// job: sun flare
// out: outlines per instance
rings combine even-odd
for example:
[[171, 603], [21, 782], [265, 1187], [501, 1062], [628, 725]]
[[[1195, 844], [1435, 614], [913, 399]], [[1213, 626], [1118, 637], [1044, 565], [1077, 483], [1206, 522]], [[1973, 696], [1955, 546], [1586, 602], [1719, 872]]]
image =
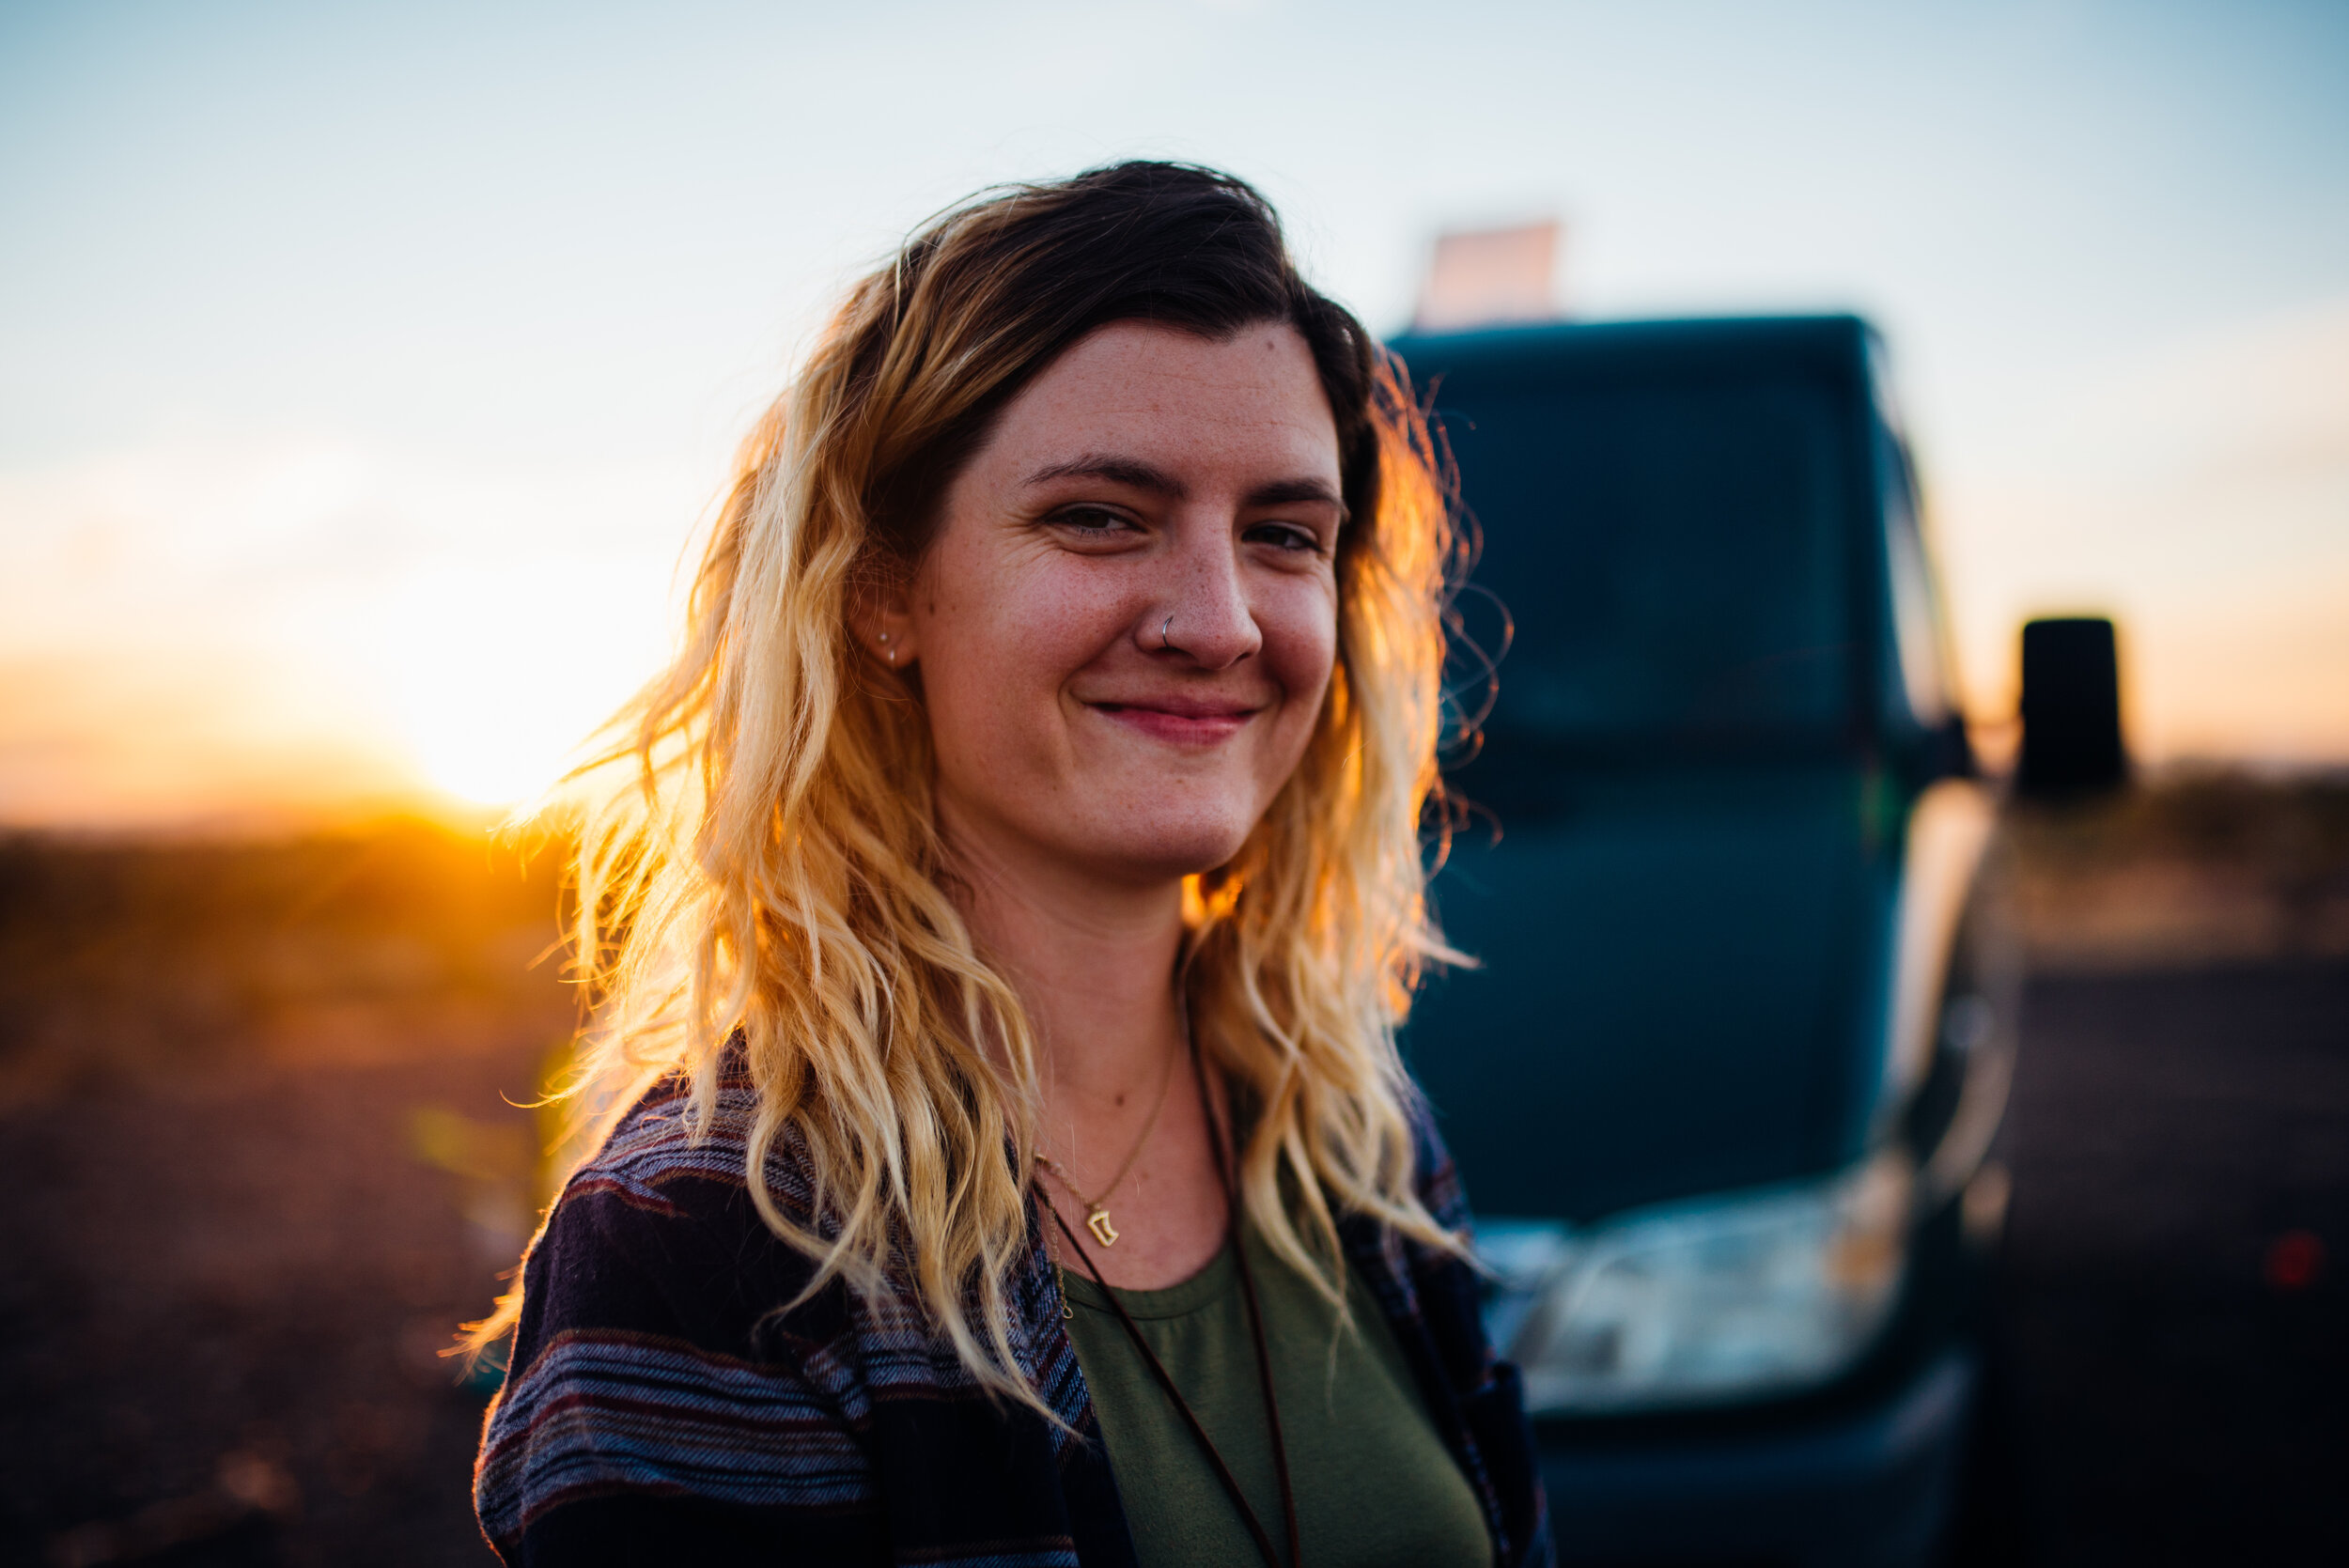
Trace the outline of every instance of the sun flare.
[[487, 711], [446, 714], [433, 733], [413, 737], [418, 768], [431, 786], [462, 801], [482, 806], [511, 807], [534, 799], [559, 777], [576, 737], [529, 733], [534, 726], [515, 724], [507, 714]]
[[586, 669], [564, 658], [582, 619], [605, 625], [647, 618], [587, 572], [537, 564], [515, 571], [455, 567], [419, 575], [393, 620], [409, 631], [377, 655], [403, 746], [423, 784], [462, 801], [493, 808], [525, 805], [558, 782], [590, 735], [614, 712], [652, 667], [649, 637], [635, 661], [601, 659]]

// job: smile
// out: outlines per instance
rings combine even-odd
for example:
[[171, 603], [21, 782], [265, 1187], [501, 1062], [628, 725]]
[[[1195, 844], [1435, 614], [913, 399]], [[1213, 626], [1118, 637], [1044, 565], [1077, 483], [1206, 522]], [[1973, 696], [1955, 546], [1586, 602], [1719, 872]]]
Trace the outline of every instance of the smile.
[[1091, 703], [1086, 706], [1120, 724], [1158, 739], [1178, 744], [1207, 745], [1224, 740], [1237, 733], [1261, 709], [1229, 703], [1198, 702], [1169, 698], [1145, 703]]

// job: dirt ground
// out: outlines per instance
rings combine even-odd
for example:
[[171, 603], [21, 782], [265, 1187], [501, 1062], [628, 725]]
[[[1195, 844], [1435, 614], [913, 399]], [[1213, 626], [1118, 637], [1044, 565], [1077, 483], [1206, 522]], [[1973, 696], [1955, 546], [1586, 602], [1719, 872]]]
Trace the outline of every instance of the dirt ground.
[[2349, 1562], [2349, 964], [2334, 960], [2040, 979], [2030, 986], [2009, 1133], [2015, 1180], [2002, 1281], [2007, 1409], [2023, 1462], [2025, 1533], [2035, 1561], [2061, 1565], [2258, 1563], [2265, 1568]]
[[568, 1033], [575, 1004], [553, 965], [531, 963], [552, 941], [557, 897], [552, 863], [419, 824], [286, 844], [154, 846], [0, 841], [0, 1563], [81, 1568], [110, 1562], [389, 1565], [493, 1562], [469, 1514], [469, 1463], [487, 1395], [443, 1355], [459, 1322], [487, 1312], [531, 1224], [539, 1125], [529, 1110], [549, 1049]]
[[9, 1260], [0, 1296], [0, 1523], [8, 1562], [82, 1564], [116, 1561], [384, 1565], [493, 1563], [469, 1512], [468, 1475], [485, 1396], [459, 1386], [457, 1365], [440, 1356], [459, 1321], [486, 1312], [520, 1231], [468, 1219], [469, 1182], [419, 1157], [417, 1112], [525, 1122], [499, 1099], [528, 1091], [535, 1048], [376, 1067], [279, 1068], [193, 1084], [149, 1086], [16, 1112], [0, 1125], [0, 1254]]
[[[468, 1471], [486, 1395], [440, 1355], [458, 1322], [487, 1311], [530, 1220], [538, 1125], [524, 1109], [573, 1004], [551, 969], [526, 966], [552, 935], [552, 875], [409, 828], [333, 842], [255, 849], [0, 846], [0, 1564], [448, 1565], [491, 1563], [470, 1515]], [[2016, 1438], [2021, 1549], [2044, 1564], [2349, 1561], [2349, 1028], [2336, 832], [2310, 876], [2307, 834], [2263, 827], [2250, 858], [2180, 831], [2173, 801], [2156, 856], [2107, 821], [2031, 827], [2025, 915], [2040, 922], [2007, 1153], [2015, 1179], [2003, 1286], [2000, 1414]], [[2217, 853], [2234, 902], [2130, 912], [2151, 887], [2190, 887]]]

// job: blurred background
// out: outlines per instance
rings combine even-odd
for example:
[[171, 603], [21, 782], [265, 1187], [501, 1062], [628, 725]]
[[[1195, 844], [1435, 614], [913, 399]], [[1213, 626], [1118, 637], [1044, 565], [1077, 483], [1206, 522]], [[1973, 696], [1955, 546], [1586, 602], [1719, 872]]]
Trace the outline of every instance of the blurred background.
[[982, 185], [1141, 154], [1207, 161], [1255, 180], [1281, 209], [1315, 278], [1384, 334], [1408, 323], [1441, 233], [1554, 222], [1548, 292], [1575, 318], [1856, 309], [1883, 329], [1919, 454], [1973, 734], [1994, 766], [2012, 752], [2020, 620], [2082, 611], [2117, 618], [2135, 786], [2112, 800], [2015, 820], [2027, 988], [2005, 1291], [2029, 1431], [2026, 1547], [2044, 1561], [2340, 1560], [2349, 1414], [2349, 9], [2325, 2], [1327, 6], [1288, 0], [972, 6], [14, 4], [0, 8], [0, 1544], [8, 1562], [480, 1562], [466, 1471], [487, 1387], [439, 1356], [456, 1322], [486, 1311], [540, 1203], [536, 1086], [573, 1019], [553, 947], [561, 846], [490, 831], [661, 658], [678, 610], [678, 570], [738, 441], [850, 279], [928, 213]]

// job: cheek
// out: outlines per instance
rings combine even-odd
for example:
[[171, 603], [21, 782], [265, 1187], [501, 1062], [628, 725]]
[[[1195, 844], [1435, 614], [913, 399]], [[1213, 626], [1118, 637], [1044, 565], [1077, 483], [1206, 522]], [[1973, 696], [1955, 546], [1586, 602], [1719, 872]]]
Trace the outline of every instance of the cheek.
[[937, 586], [921, 597], [919, 616], [925, 680], [934, 734], [942, 753], [988, 755], [1019, 749], [1019, 740], [1053, 706], [1069, 675], [1085, 665], [1120, 629], [1115, 606], [1080, 573], [1053, 569], [1050, 564], [947, 560], [938, 562]]
[[1316, 580], [1282, 584], [1283, 591], [1260, 610], [1260, 625], [1265, 640], [1263, 653], [1269, 673], [1287, 695], [1287, 722], [1308, 727], [1321, 706], [1335, 662], [1337, 644], [1336, 592], [1330, 582]]

